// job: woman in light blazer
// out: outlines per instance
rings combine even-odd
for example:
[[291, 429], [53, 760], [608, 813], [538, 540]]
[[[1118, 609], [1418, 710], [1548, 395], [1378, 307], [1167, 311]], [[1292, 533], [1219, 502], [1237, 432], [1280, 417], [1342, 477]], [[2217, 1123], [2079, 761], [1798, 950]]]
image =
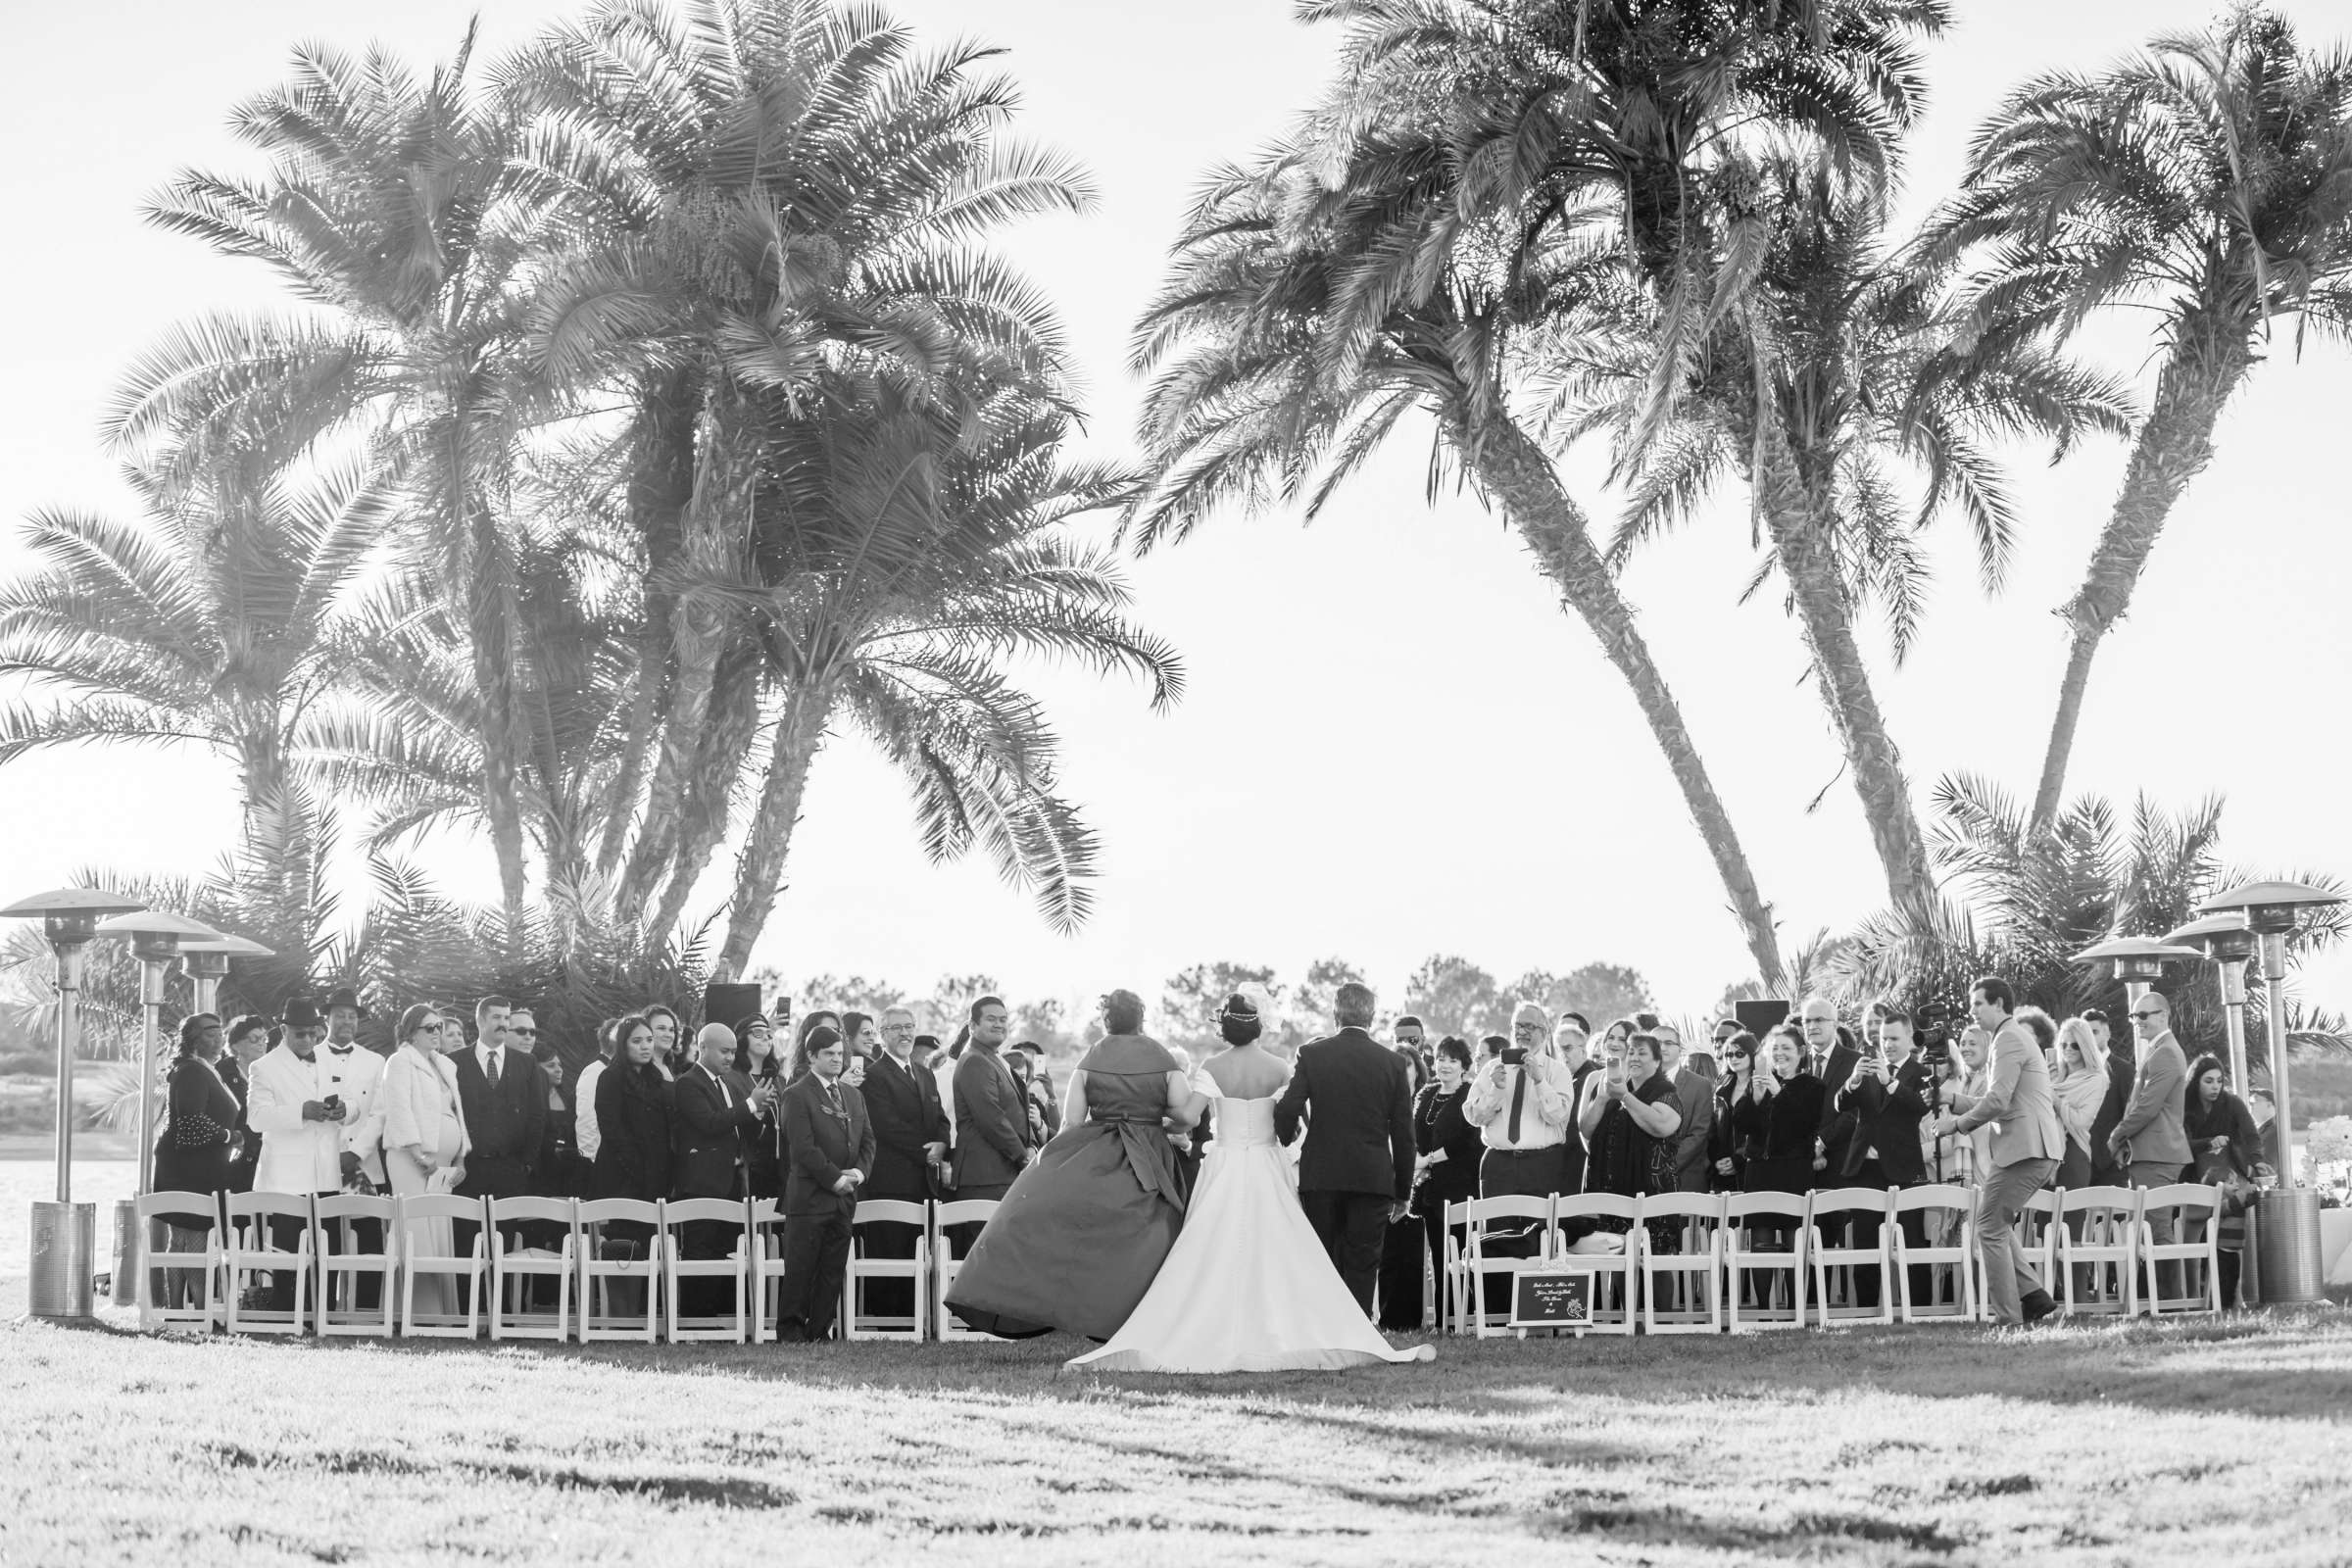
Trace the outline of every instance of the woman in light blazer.
[[[396, 1197], [418, 1196], [434, 1190], [435, 1174], [448, 1170], [439, 1190], [446, 1191], [463, 1177], [465, 1156], [469, 1146], [454, 1070], [438, 1050], [445, 1027], [435, 1008], [420, 1004], [408, 1007], [398, 1026], [399, 1047], [387, 1062], [375, 1091], [377, 1112], [382, 1118], [385, 1170]], [[459, 1310], [455, 1280], [447, 1275], [423, 1275], [415, 1285], [415, 1311], [445, 1315]], [[452, 1247], [451, 1224], [446, 1218], [412, 1221], [405, 1241], [418, 1252], [447, 1256]]]

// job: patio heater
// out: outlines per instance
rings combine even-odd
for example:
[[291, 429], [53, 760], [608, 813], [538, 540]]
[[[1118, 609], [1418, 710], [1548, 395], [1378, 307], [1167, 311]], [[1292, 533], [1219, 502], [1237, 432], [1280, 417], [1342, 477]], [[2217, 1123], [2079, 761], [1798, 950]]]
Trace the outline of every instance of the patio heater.
[[34, 1202], [31, 1212], [28, 1311], [33, 1317], [62, 1320], [88, 1319], [92, 1312], [92, 1264], [94, 1249], [94, 1205], [72, 1202], [73, 1071], [79, 1031], [78, 1006], [85, 948], [101, 918], [144, 907], [138, 901], [101, 890], [73, 888], [46, 891], [0, 908], [0, 916], [43, 919], [46, 937], [57, 958], [57, 1091], [55, 1133], [55, 1202]]
[[182, 940], [178, 951], [183, 969], [191, 979], [193, 990], [193, 1011], [199, 1013], [218, 1013], [218, 988], [228, 972], [231, 957], [273, 957], [275, 952], [248, 939], [223, 933], [216, 933], [210, 937]]
[[2235, 911], [2208, 915], [2179, 927], [2166, 935], [2165, 942], [2201, 948], [2219, 969], [2230, 1054], [2230, 1088], [2242, 1097], [2248, 1087], [2245, 1020], [2246, 993], [2245, 972], [2258, 947], [2258, 937]]
[[2142, 996], [2164, 977], [2164, 967], [2167, 962], [2201, 960], [2206, 956], [2200, 948], [2172, 945], [2169, 941], [2142, 937], [2121, 937], [2108, 940], [2072, 956], [2074, 963], [2113, 962], [2115, 978], [2126, 985], [2128, 1004], [2134, 1007]]
[[2343, 896], [2296, 882], [2264, 881], [2240, 885], [2211, 899], [2201, 906], [2204, 912], [2238, 911], [2260, 942], [2266, 1001], [2266, 1016], [2272, 1087], [2281, 1165], [2278, 1187], [2261, 1194], [2256, 1211], [2262, 1240], [2257, 1259], [2257, 1276], [2265, 1301], [2309, 1302], [2321, 1299], [2320, 1202], [2317, 1190], [2299, 1183], [2295, 1167], [2283, 981], [2286, 974], [2285, 937], [2297, 927], [2305, 912], [2342, 904]]

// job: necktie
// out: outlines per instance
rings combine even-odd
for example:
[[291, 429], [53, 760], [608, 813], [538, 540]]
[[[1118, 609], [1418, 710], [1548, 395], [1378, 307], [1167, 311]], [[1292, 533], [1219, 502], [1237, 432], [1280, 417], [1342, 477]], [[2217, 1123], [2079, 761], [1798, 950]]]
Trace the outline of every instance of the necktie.
[[1522, 1117], [1527, 1088], [1527, 1070], [1522, 1066], [1517, 1072], [1507, 1125], [1506, 1140], [1515, 1147], [1521, 1138]]
[[486, 1074], [488, 1085], [494, 1089], [499, 1086], [501, 1079], [501, 1052], [493, 1048], [488, 1056]]

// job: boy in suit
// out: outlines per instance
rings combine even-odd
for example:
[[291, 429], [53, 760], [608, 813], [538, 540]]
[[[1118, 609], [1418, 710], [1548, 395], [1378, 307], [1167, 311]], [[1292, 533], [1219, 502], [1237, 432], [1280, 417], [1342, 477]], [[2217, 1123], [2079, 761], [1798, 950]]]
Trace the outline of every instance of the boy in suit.
[[835, 1032], [819, 1028], [808, 1040], [809, 1072], [783, 1092], [780, 1114], [791, 1158], [785, 1181], [784, 1275], [778, 1304], [778, 1339], [787, 1342], [818, 1342], [830, 1337], [839, 1300], [859, 1191], [876, 1159], [875, 1134], [859, 1092], [839, 1082], [846, 1063], [846, 1046]]

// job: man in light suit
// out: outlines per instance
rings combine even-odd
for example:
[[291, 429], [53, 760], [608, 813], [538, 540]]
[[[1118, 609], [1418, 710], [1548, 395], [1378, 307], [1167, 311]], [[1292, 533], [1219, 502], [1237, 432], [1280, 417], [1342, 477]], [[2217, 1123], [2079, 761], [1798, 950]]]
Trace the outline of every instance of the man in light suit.
[[784, 1275], [778, 1301], [777, 1335], [780, 1342], [819, 1342], [830, 1337], [841, 1296], [843, 1275], [852, 1243], [854, 1216], [861, 1189], [876, 1159], [876, 1137], [859, 1091], [840, 1083], [847, 1049], [838, 1036], [822, 1030], [809, 1041], [808, 1072], [782, 1093], [779, 1112], [791, 1160], [785, 1176]]
[[1983, 1095], [1954, 1097], [1956, 1108], [1934, 1119], [1936, 1132], [1966, 1134], [1990, 1123], [1990, 1168], [1982, 1174], [1976, 1218], [1988, 1305], [1996, 1322], [2013, 1325], [2033, 1323], [2056, 1311], [2056, 1301], [2034, 1282], [2014, 1230], [2027, 1200], [2050, 1182], [2065, 1149], [2047, 1065], [2031, 1036], [2013, 1021], [2014, 994], [2006, 982], [1989, 976], [1977, 982], [1971, 992], [1971, 1011], [1977, 1025], [1993, 1036], [1987, 1081]]
[[[2108, 1139], [2107, 1152], [2128, 1186], [2144, 1189], [2180, 1183], [2192, 1156], [2184, 1126], [2187, 1068], [2184, 1054], [2169, 1028], [2169, 1001], [2150, 989], [2132, 1006], [2131, 1019], [2138, 1041], [2137, 1059], [2127, 1106]], [[2176, 1241], [2175, 1214], [2167, 1210], [2152, 1216], [2152, 1238], [2161, 1246]], [[2179, 1265], [2167, 1263], [2159, 1268], [2158, 1293], [2166, 1297], [2178, 1296], [2180, 1286]]]

